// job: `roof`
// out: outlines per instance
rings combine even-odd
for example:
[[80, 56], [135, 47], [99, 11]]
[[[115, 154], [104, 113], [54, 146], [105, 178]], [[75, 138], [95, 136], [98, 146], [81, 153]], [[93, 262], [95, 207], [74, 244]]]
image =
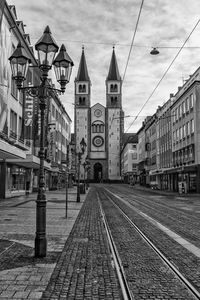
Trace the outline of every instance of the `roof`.
[[116, 60], [115, 50], [113, 46], [113, 50], [110, 64], [109, 71], [107, 78], [107, 80], [116, 80], [120, 81], [121, 79], [118, 68], [117, 59]]
[[123, 144], [132, 143], [138, 143], [138, 135], [135, 133], [124, 133], [122, 137], [122, 142]]
[[76, 79], [76, 81], [90, 81], [90, 79], [88, 73], [86, 61], [85, 57], [84, 48], [83, 46], [82, 49], [82, 53], [80, 62], [78, 72]]
[[135, 133], [124, 133], [122, 137], [122, 148], [121, 153], [122, 153], [127, 144], [131, 143], [132, 144], [138, 143], [138, 135]]

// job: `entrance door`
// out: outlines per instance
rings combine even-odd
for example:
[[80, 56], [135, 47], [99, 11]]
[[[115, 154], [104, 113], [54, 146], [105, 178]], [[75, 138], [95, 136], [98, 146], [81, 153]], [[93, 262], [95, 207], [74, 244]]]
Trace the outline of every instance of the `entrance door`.
[[103, 178], [102, 167], [103, 166], [99, 163], [96, 163], [94, 166], [94, 181], [97, 182], [101, 182]]

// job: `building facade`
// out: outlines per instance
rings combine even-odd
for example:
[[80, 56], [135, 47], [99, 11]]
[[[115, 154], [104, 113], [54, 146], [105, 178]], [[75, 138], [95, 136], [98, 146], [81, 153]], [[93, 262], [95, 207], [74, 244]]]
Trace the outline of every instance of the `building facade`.
[[121, 153], [121, 174], [123, 182], [126, 183], [133, 185], [138, 182], [138, 138], [137, 134], [133, 133], [125, 133], [123, 136], [123, 140], [124, 140]]
[[[182, 193], [200, 192], [200, 108], [200, 66], [189, 78], [182, 87], [179, 87], [176, 95], [170, 94], [170, 98], [163, 106], [158, 108], [154, 116], [148, 121], [144, 121], [142, 126], [138, 132], [139, 150], [139, 162], [140, 184], [149, 185], [155, 184], [160, 189], [174, 191]], [[148, 124], [150, 120], [151, 125]]]
[[[7, 198], [25, 194], [38, 189], [38, 177], [40, 162], [38, 154], [40, 146], [40, 114], [38, 98], [24, 91], [19, 92], [14, 81], [11, 77], [11, 71], [8, 58], [10, 57], [19, 42], [22, 44], [34, 67], [29, 67], [26, 80], [23, 86], [40, 85], [40, 71], [37, 67], [37, 61], [34, 55], [33, 49], [30, 43], [30, 36], [25, 32], [23, 22], [17, 20], [17, 16], [15, 6], [8, 6], [5, 2], [1, 19], [0, 28], [0, 198]], [[56, 94], [52, 93], [47, 101], [45, 119], [45, 160], [44, 164], [45, 172], [45, 185], [46, 189], [51, 189], [54, 185], [52, 178], [63, 173], [64, 166], [62, 166], [62, 159], [66, 160], [67, 146], [70, 140], [70, 129], [71, 121], [69, 117]], [[49, 84], [52, 84], [50, 79]]]
[[[123, 117], [124, 116], [122, 108], [122, 81], [119, 72], [114, 47], [113, 50], [108, 75], [106, 79], [106, 107], [105, 107], [99, 103], [97, 103], [91, 107], [91, 81], [88, 72], [84, 50], [83, 48], [77, 76], [75, 80], [75, 136], [76, 152], [80, 152], [80, 142], [83, 137], [87, 145], [86, 150], [82, 159], [82, 163], [84, 162], [86, 157], [90, 164], [90, 180], [95, 182], [108, 181], [117, 181], [121, 180], [120, 169], [120, 154], [122, 142], [123, 126], [124, 122]], [[84, 169], [81, 164], [80, 173], [80, 179], [82, 180], [84, 176]]]

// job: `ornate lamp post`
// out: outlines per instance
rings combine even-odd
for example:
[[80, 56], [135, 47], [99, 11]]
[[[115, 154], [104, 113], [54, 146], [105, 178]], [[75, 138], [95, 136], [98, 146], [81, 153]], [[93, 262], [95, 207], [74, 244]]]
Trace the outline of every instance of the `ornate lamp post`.
[[78, 176], [77, 191], [77, 202], [80, 202], [80, 168], [82, 155], [84, 154], [86, 146], [87, 146], [83, 137], [80, 143], [81, 151], [82, 152], [77, 152], [78, 160]]
[[[39, 98], [39, 104], [41, 115], [40, 151], [39, 152], [40, 161], [39, 180], [38, 194], [36, 202], [36, 226], [35, 249], [35, 257], [45, 257], [47, 252], [46, 225], [46, 206], [45, 183], [44, 165], [45, 151], [44, 152], [45, 116], [46, 100], [52, 90], [64, 93], [66, 84], [69, 82], [73, 64], [72, 60], [67, 53], [64, 45], [61, 46], [60, 51], [55, 59], [54, 58], [59, 48], [52, 36], [49, 27], [47, 25], [42, 36], [35, 45], [35, 48], [38, 53], [38, 63], [37, 67], [41, 70], [41, 82], [39, 86], [27, 87], [22, 87], [22, 84], [25, 79], [30, 61], [23, 46], [19, 43], [17, 47], [9, 59], [13, 77], [19, 90], [26, 89], [31, 96]], [[60, 83], [61, 88], [60, 90], [52, 88], [48, 83], [48, 73], [52, 66], [54, 65], [55, 72], [57, 81]]]
[[85, 178], [85, 174], [87, 165], [86, 160], [83, 164], [84, 172], [84, 195], [86, 191], [86, 185]]

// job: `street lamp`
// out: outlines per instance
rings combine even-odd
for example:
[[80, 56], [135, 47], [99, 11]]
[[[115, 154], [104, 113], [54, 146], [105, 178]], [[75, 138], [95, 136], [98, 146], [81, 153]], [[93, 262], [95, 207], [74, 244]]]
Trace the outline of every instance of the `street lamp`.
[[[64, 45], [61, 46], [60, 51], [55, 59], [54, 58], [59, 48], [52, 36], [49, 27], [47, 25], [42, 36], [35, 45], [35, 48], [38, 53], [38, 63], [37, 67], [41, 70], [41, 82], [39, 86], [27, 87], [23, 87], [22, 84], [26, 77], [29, 64], [31, 61], [20, 42], [17, 47], [9, 59], [12, 73], [12, 77], [15, 81], [18, 89], [21, 90], [25, 89], [33, 97], [39, 97], [39, 104], [41, 115], [40, 151], [39, 152], [40, 161], [38, 193], [36, 203], [36, 226], [35, 249], [35, 257], [45, 257], [47, 252], [46, 225], [46, 206], [45, 183], [44, 163], [45, 153], [44, 146], [45, 130], [45, 118], [46, 100], [52, 91], [59, 91], [60, 93], [64, 93], [66, 85], [69, 81], [73, 65], [73, 62], [67, 53]], [[57, 81], [60, 82], [61, 90], [53, 88], [48, 84], [48, 73], [52, 66], [54, 65], [55, 72]]]
[[85, 173], [87, 165], [86, 160], [83, 164], [84, 172], [84, 195], [86, 191], [85, 175]]
[[[88, 159], [88, 156], [86, 156], [85, 161], [83, 164], [84, 170], [84, 181], [85, 189], [87, 190], [89, 185], [88, 180], [88, 172], [90, 168], [90, 163]], [[87, 174], [87, 176], [85, 179], [85, 174]]]
[[78, 176], [77, 191], [77, 202], [80, 202], [80, 168], [82, 155], [84, 154], [86, 146], [87, 146], [83, 137], [80, 143], [81, 151], [79, 152], [77, 152], [78, 160]]

